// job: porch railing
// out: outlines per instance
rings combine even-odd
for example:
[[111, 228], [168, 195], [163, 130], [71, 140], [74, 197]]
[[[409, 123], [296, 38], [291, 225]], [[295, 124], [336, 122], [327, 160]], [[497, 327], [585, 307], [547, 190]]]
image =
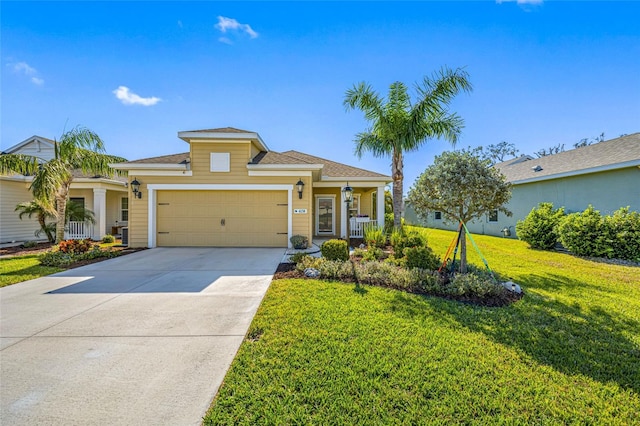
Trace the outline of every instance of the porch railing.
[[350, 238], [364, 238], [364, 230], [366, 225], [370, 223], [377, 223], [376, 221], [368, 218], [361, 218], [352, 217], [350, 220]]
[[74, 221], [70, 221], [67, 225], [65, 232], [65, 239], [84, 239], [92, 237], [92, 228], [91, 224], [84, 222]]

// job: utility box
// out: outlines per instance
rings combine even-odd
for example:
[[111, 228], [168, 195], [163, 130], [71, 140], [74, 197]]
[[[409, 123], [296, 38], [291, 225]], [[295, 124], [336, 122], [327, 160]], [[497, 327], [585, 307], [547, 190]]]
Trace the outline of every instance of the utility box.
[[123, 227], [122, 230], [122, 245], [128, 246], [128, 227]]

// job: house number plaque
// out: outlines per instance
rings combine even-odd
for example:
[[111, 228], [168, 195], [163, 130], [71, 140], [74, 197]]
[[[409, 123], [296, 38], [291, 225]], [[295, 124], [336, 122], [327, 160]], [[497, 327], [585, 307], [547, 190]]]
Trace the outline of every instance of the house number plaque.
[[294, 209], [294, 214], [305, 214], [307, 213], [307, 209]]

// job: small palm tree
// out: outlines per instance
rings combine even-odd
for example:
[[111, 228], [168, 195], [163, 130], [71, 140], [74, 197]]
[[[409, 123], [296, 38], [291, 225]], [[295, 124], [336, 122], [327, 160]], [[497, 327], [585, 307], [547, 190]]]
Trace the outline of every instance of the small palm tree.
[[355, 154], [360, 158], [367, 150], [377, 157], [391, 156], [392, 164], [394, 228], [401, 228], [401, 220], [403, 193], [403, 158], [404, 152], [417, 150], [423, 143], [432, 138], [442, 138], [453, 144], [457, 141], [463, 126], [462, 118], [448, 110], [449, 104], [460, 91], [470, 92], [472, 87], [469, 81], [467, 72], [461, 69], [451, 70], [445, 67], [430, 77], [425, 77], [421, 85], [416, 85], [418, 98], [413, 104], [407, 90], [407, 86], [399, 81], [391, 84], [386, 101], [382, 98], [366, 83], [360, 83], [347, 91], [343, 103], [347, 110], [358, 109], [364, 112], [365, 117], [371, 124], [371, 128], [364, 132], [357, 134], [355, 140]]
[[30, 189], [37, 200], [50, 211], [55, 212], [56, 222], [56, 242], [64, 240], [65, 220], [65, 213], [70, 187], [73, 180], [73, 170], [80, 170], [84, 173], [110, 177], [117, 173], [109, 164], [127, 161], [123, 158], [105, 154], [104, 143], [96, 133], [84, 127], [77, 127], [64, 133], [59, 140], [54, 144], [55, 152], [54, 158], [46, 163], [39, 165], [34, 157], [24, 155], [8, 154], [0, 155], [0, 173], [4, 174], [8, 173], [35, 174]]
[[48, 207], [43, 205], [39, 200], [32, 200], [31, 201], [19, 203], [16, 207], [14, 211], [19, 212], [19, 219], [22, 220], [25, 215], [30, 219], [35, 215], [41, 229], [35, 231], [34, 235], [38, 237], [44, 233], [50, 243], [55, 243], [55, 237], [54, 235], [55, 231], [55, 223], [47, 223], [47, 219], [52, 219], [56, 216], [50, 211]]

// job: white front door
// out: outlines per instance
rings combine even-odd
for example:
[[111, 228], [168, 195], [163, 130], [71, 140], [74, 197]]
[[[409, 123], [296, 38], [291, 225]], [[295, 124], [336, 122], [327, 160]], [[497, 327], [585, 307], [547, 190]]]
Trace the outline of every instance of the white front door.
[[334, 206], [335, 202], [335, 197], [331, 196], [318, 196], [316, 199], [316, 235], [331, 234], [335, 234], [335, 210]]

